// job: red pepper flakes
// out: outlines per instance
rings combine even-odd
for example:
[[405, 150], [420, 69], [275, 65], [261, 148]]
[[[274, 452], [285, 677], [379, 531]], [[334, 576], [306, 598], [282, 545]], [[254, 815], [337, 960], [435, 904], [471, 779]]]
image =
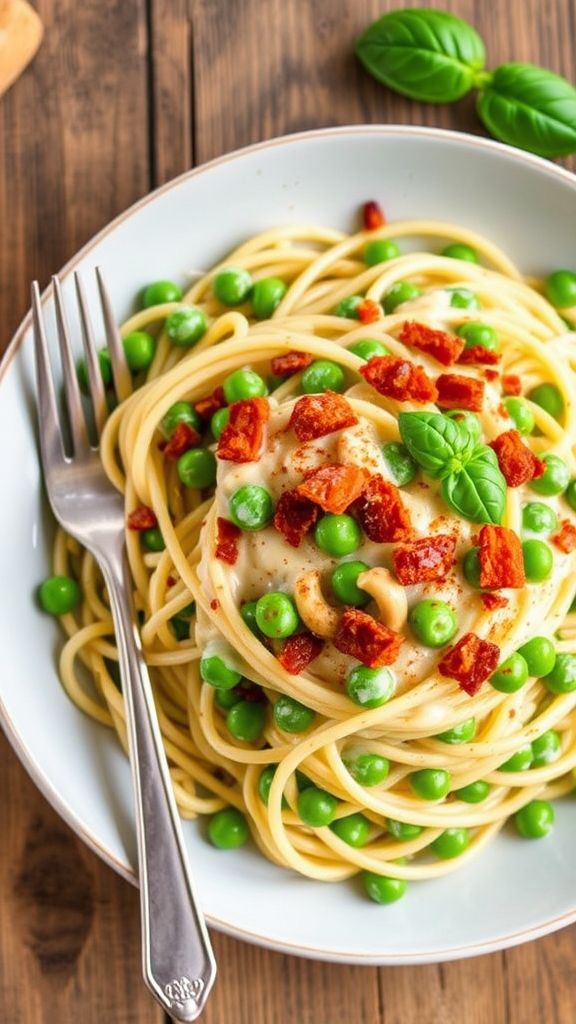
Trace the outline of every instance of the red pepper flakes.
[[419, 349], [432, 357], [445, 366], [451, 365], [458, 360], [464, 349], [464, 341], [456, 335], [440, 330], [433, 329], [424, 324], [413, 321], [405, 321], [398, 339], [408, 346]]
[[216, 558], [234, 566], [238, 556], [238, 543], [242, 532], [240, 528], [228, 520], [222, 517], [217, 517], [217, 540], [215, 554]]
[[261, 397], [239, 400], [231, 404], [229, 421], [222, 432], [218, 443], [217, 454], [218, 458], [238, 463], [258, 461], [261, 451], [264, 433], [264, 428], [269, 418], [269, 404], [266, 398]]
[[271, 360], [271, 369], [273, 374], [279, 377], [286, 377], [291, 376], [309, 366], [312, 361], [312, 356], [306, 352], [296, 351], [291, 351], [282, 355], [275, 357]]
[[220, 602], [216, 599], [212, 599], [210, 602], [210, 608], [214, 611], [218, 610], [220, 606]]
[[359, 321], [365, 325], [373, 323], [380, 319], [383, 314], [382, 308], [380, 304], [374, 300], [366, 298], [360, 302], [356, 308], [356, 315]]
[[306, 534], [315, 524], [320, 514], [319, 507], [307, 498], [302, 496], [295, 490], [288, 490], [283, 492], [277, 504], [273, 522], [275, 527], [282, 535], [288, 544], [297, 548]]
[[522, 588], [526, 582], [521, 542], [513, 530], [505, 527], [493, 525], [485, 525], [480, 530], [479, 539], [480, 586], [487, 589], [512, 588]]
[[375, 356], [360, 368], [359, 372], [380, 394], [398, 401], [410, 400], [421, 403], [435, 401], [437, 397], [437, 388], [421, 366], [408, 360], [392, 356]]
[[490, 445], [497, 455], [499, 467], [509, 486], [516, 487], [543, 475], [546, 469], [545, 463], [536, 456], [522, 441], [519, 431], [515, 429], [510, 429], [499, 435]]
[[130, 530], [137, 531], [142, 531], [154, 528], [158, 525], [157, 517], [152, 509], [146, 506], [142, 505], [133, 510], [127, 517], [127, 525]]
[[164, 456], [168, 459], [175, 459], [190, 449], [199, 446], [201, 442], [201, 435], [192, 427], [186, 423], [179, 423], [175, 428], [171, 436], [164, 449]]
[[458, 359], [458, 364], [472, 364], [495, 365], [500, 362], [501, 358], [500, 353], [488, 349], [480, 345], [476, 345], [464, 349]]
[[484, 395], [484, 382], [471, 377], [453, 374], [441, 374], [436, 380], [436, 386], [438, 393], [437, 403], [440, 408], [457, 409], [464, 409], [475, 412], [481, 412]]
[[310, 633], [301, 633], [289, 637], [283, 645], [278, 656], [278, 660], [284, 669], [291, 674], [299, 674], [320, 654], [324, 646], [324, 641]]
[[495, 593], [484, 593], [479, 596], [482, 603], [487, 610], [495, 610], [507, 606], [509, 602], [508, 598]]
[[223, 388], [219, 385], [210, 395], [194, 403], [194, 408], [203, 421], [209, 422], [213, 414], [221, 408], [225, 406], [226, 404]]
[[522, 384], [521, 379], [518, 375], [510, 374], [504, 374], [502, 377], [502, 389], [504, 394], [510, 396], [520, 396], [522, 392]]
[[568, 554], [576, 549], [576, 527], [568, 521], [563, 521], [560, 525], [560, 529], [558, 533], [554, 534], [551, 539], [554, 544], [563, 552]]
[[483, 371], [483, 375], [486, 380], [490, 382], [495, 382], [500, 376], [498, 371], [488, 368]]
[[453, 565], [456, 541], [454, 535], [438, 534], [403, 544], [393, 551], [393, 565], [394, 571], [400, 583], [404, 586], [443, 579]]
[[386, 221], [384, 213], [380, 205], [376, 201], [372, 200], [364, 203], [362, 212], [363, 218], [363, 225], [365, 230], [375, 230], [385, 225]]
[[498, 646], [482, 639], [470, 632], [464, 635], [444, 656], [438, 665], [438, 669], [441, 675], [454, 679], [459, 683], [460, 688], [470, 696], [474, 696], [479, 690], [484, 682], [493, 672], [497, 667], [500, 655], [500, 651]]
[[393, 484], [387, 481], [380, 474], [373, 474], [367, 482], [354, 510], [365, 534], [371, 540], [378, 543], [394, 542], [408, 540], [413, 533], [410, 515], [403, 503], [399, 489]]
[[169, 575], [166, 580], [166, 584], [167, 588], [172, 588], [176, 583], [176, 579], [171, 575]]
[[359, 497], [366, 483], [367, 472], [359, 467], [351, 465], [334, 464], [320, 467], [310, 472], [296, 490], [299, 495], [308, 499], [318, 505], [326, 512], [337, 514], [345, 512], [349, 505]]
[[322, 394], [302, 396], [294, 405], [288, 426], [293, 429], [299, 441], [304, 442], [316, 439], [338, 430], [355, 425], [358, 421], [348, 401], [339, 394], [328, 390]]
[[347, 608], [341, 618], [335, 635], [332, 641], [337, 650], [355, 658], [372, 669], [392, 664], [397, 659], [400, 648], [404, 640], [403, 636], [364, 612], [354, 608]]

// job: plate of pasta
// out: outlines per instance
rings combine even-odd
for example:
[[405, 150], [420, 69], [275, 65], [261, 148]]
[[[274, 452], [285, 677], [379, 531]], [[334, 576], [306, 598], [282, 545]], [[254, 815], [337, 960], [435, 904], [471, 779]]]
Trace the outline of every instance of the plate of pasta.
[[[576, 251], [574, 245], [576, 179], [550, 163], [492, 142], [442, 131], [378, 126], [315, 131], [251, 147], [190, 172], [143, 200], [88, 244], [61, 273], [64, 290], [73, 290], [73, 274], [101, 264], [109, 282], [133, 382], [132, 394], [117, 402], [105, 348], [99, 358], [111, 410], [100, 450], [106, 473], [126, 498], [126, 539], [143, 644], [193, 868], [209, 923], [239, 937], [299, 955], [361, 963], [427, 962], [478, 954], [530, 939], [576, 919], [576, 865], [572, 852], [576, 810]], [[117, 870], [134, 881], [135, 853], [121, 686], [106, 591], [92, 557], [51, 523], [43, 500], [35, 437], [30, 325], [25, 320], [2, 366], [0, 416], [6, 442], [0, 458], [10, 499], [0, 513], [10, 543], [4, 571], [19, 580], [18, 599], [2, 597], [5, 667], [0, 685], [4, 730], [36, 782], [76, 832]]]

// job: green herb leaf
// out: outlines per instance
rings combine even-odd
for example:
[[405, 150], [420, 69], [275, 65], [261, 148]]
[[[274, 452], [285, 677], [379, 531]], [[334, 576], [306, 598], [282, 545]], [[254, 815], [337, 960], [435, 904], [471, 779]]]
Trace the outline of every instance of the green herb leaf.
[[475, 443], [465, 424], [440, 413], [416, 412], [400, 413], [398, 421], [401, 437], [412, 458], [433, 478], [440, 479], [460, 470], [466, 463], [474, 451]]
[[487, 446], [479, 444], [464, 468], [442, 480], [441, 490], [443, 498], [450, 507], [465, 518], [477, 523], [501, 524], [504, 514], [506, 498], [506, 482], [499, 468], [495, 452]]
[[369, 26], [356, 42], [356, 54], [369, 73], [385, 85], [411, 98], [431, 102], [448, 102], [457, 100], [466, 94], [477, 81], [485, 60], [484, 43], [474, 29], [462, 20], [446, 12], [429, 9], [407, 9], [390, 12]]
[[551, 157], [576, 153], [576, 89], [565, 79], [545, 69], [527, 63], [507, 63], [497, 68], [486, 86], [481, 89], [477, 103], [478, 114], [489, 131], [497, 138], [507, 143], [543, 156]]

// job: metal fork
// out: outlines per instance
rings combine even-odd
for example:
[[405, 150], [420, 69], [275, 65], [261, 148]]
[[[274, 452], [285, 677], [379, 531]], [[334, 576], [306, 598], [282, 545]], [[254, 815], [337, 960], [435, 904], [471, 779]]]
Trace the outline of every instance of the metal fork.
[[[31, 285], [41, 457], [48, 496], [55, 516], [64, 529], [96, 557], [107, 587], [118, 648], [127, 723], [136, 815], [144, 978], [159, 1004], [178, 1022], [191, 1022], [201, 1014], [215, 977], [216, 965], [203, 917], [194, 894], [181, 829], [133, 607], [132, 584], [125, 551], [125, 516], [122, 498], [108, 481], [85, 419], [72, 352], [71, 339], [60, 282], [55, 276], [52, 281], [71, 450], [67, 451], [58, 413], [37, 281]], [[106, 403], [86, 297], [80, 278], [74, 275], [93, 412], [98, 441], [106, 419]], [[131, 392], [131, 377], [100, 270], [96, 270], [98, 286], [115, 387], [120, 401]]]

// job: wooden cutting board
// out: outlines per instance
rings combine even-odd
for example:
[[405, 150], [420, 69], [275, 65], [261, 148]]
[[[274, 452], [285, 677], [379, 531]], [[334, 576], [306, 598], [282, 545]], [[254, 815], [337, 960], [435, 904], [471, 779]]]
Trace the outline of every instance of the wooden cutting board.
[[4, 93], [20, 74], [31, 60], [39, 47], [43, 32], [42, 22], [34, 9], [24, 0], [0, 0], [0, 96]]

